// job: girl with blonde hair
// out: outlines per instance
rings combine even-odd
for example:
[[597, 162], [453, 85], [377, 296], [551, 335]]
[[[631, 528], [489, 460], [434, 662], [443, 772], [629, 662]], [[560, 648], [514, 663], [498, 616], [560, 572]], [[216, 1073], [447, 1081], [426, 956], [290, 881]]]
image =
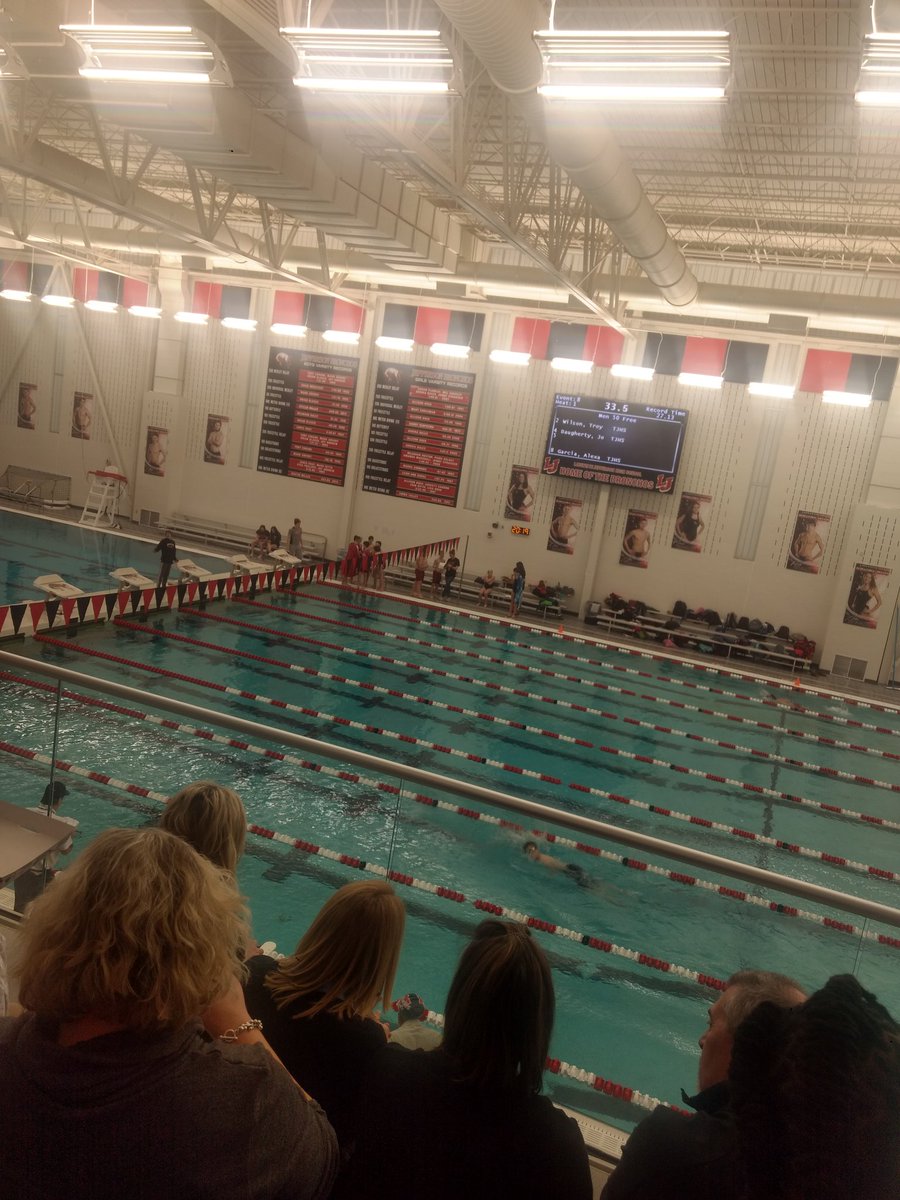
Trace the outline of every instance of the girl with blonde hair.
[[249, 980], [244, 989], [249, 1012], [264, 1023], [270, 1043], [288, 1070], [321, 1101], [335, 1129], [343, 1151], [348, 1151], [356, 1135], [359, 1081], [372, 1056], [387, 1043], [386, 1033], [375, 1012], [375, 1005], [389, 1006], [406, 922], [404, 904], [385, 881], [362, 881], [343, 886], [331, 896], [314, 919], [293, 954], [277, 962], [264, 955], [248, 961]]
[[234, 875], [245, 846], [247, 819], [242, 800], [233, 790], [210, 781], [201, 781], [187, 786], [169, 799], [160, 821], [160, 827], [186, 841], [219, 868]]
[[34, 904], [22, 929], [19, 1000], [26, 1010], [22, 1017], [0, 1019], [0, 1092], [14, 1098], [0, 1125], [4, 1193], [25, 1200], [64, 1193], [69, 1200], [110, 1200], [164, 1196], [220, 1197], [237, 1191], [247, 1200], [278, 1196], [325, 1200], [337, 1169], [336, 1138], [319, 1106], [292, 1082], [263, 1039], [260, 1023], [250, 1020], [237, 979], [234, 948], [245, 935], [244, 906], [232, 880], [178, 837], [157, 828], [110, 830], [98, 836], [73, 866], [60, 874]]

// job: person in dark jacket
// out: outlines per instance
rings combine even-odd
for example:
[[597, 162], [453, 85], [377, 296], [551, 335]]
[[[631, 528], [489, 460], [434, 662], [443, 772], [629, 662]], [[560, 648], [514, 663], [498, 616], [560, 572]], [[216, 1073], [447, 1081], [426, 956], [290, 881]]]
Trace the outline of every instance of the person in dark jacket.
[[171, 569], [177, 558], [177, 548], [170, 529], [166, 529], [163, 537], [154, 548], [154, 552], [160, 553], [160, 569], [157, 582], [158, 587], [166, 586]]

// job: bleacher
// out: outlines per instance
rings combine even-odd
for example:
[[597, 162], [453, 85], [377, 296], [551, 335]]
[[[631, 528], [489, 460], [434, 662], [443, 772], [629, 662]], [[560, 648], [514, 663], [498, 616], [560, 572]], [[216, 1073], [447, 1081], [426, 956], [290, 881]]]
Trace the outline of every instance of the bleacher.
[[[197, 518], [181, 513], [173, 513], [165, 523], [165, 527], [177, 534], [212, 547], [245, 553], [256, 537], [256, 527], [250, 528], [202, 518]], [[324, 560], [328, 540], [322, 535], [304, 531], [303, 538], [304, 549], [303, 562], [318, 562]], [[287, 531], [282, 531], [282, 547], [286, 548], [288, 536]]]
[[[540, 619], [559, 619], [566, 615], [575, 615], [573, 611], [565, 608], [563, 601], [566, 597], [558, 598], [554, 604], [542, 606], [530, 589], [531, 585], [527, 583], [519, 612], [533, 615]], [[475, 607], [479, 605], [481, 585], [475, 582], [475, 576], [466, 576], [461, 572], [454, 578], [449, 599], [454, 602], [462, 601]], [[386, 569], [386, 579], [400, 591], [411, 592], [414, 579], [414, 568], [412, 562], [397, 564]], [[490, 593], [487, 608], [508, 610], [511, 592], [499, 579]], [[429, 564], [422, 587], [422, 600], [432, 599], [431, 588], [431, 568]], [[444, 599], [442, 588], [436, 600]]]

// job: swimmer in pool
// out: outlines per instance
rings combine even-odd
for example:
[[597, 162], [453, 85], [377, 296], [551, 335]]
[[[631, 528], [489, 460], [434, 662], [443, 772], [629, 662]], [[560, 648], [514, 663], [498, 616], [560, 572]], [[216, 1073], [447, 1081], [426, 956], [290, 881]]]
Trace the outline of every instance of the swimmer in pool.
[[594, 887], [599, 888], [603, 885], [595, 884], [583, 869], [578, 864], [565, 862], [539, 850], [537, 843], [533, 841], [526, 841], [522, 848], [526, 857], [553, 871], [561, 871], [574, 880], [578, 886], [587, 888]]

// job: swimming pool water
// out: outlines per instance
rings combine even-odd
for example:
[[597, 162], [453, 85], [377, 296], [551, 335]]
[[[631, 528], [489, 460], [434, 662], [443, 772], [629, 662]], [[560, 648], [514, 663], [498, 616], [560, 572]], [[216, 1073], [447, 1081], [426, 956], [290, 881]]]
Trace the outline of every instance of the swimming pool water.
[[[611, 801], [567, 785], [602, 789], [887, 870], [897, 870], [900, 832], [606, 752], [617, 749], [890, 820], [898, 819], [894, 792], [663, 732], [658, 726], [742, 745], [821, 767], [900, 784], [897, 761], [798, 737], [805, 731], [893, 752], [900, 718], [803, 691], [801, 713], [790, 690], [635, 656], [384, 596], [363, 599], [320, 586], [185, 613], [79, 631], [77, 639], [28, 643], [21, 651], [145, 690], [149, 707], [156, 692], [521, 795], [896, 905], [896, 883]], [[520, 834], [416, 803], [407, 787], [399, 798], [378, 789], [376, 772], [360, 784], [64, 699], [57, 754], [62, 759], [168, 795], [191, 780], [209, 776], [237, 788], [255, 823], [595, 937], [721, 978], [744, 965], [783, 970], [813, 988], [834, 972], [855, 970], [889, 1007], [900, 1008], [899, 950], [634, 869], [558, 847], [551, 851], [585, 869], [590, 888], [524, 859]], [[562, 938], [537, 933], [553, 964], [559, 1006], [552, 1055], [671, 1102], [695, 1081], [696, 1045], [713, 992], [687, 979]], [[360, 876], [352, 869], [252, 836], [240, 874], [259, 936], [289, 950], [332, 888]], [[415, 990], [440, 1012], [458, 952], [481, 915], [471, 907], [401, 887], [410, 921], [395, 992]], [[159, 806], [98, 783], [70, 778], [67, 811], [81, 821], [85, 837], [112, 824], [138, 824], [154, 818]], [[51, 752], [52, 694], [0, 675], [7, 743]], [[0, 753], [2, 797], [32, 804], [40, 795], [47, 768]], [[639, 1111], [549, 1076], [555, 1098], [628, 1125]], [[236, 688], [311, 711], [305, 713], [221, 693], [190, 679]], [[774, 730], [714, 717], [700, 707], [771, 724]], [[891, 730], [882, 734], [837, 724], [848, 718]], [[151, 667], [191, 677], [178, 680], [152, 673]], [[554, 777], [558, 785], [508, 768]], [[580, 739], [576, 745], [539, 731]]]

